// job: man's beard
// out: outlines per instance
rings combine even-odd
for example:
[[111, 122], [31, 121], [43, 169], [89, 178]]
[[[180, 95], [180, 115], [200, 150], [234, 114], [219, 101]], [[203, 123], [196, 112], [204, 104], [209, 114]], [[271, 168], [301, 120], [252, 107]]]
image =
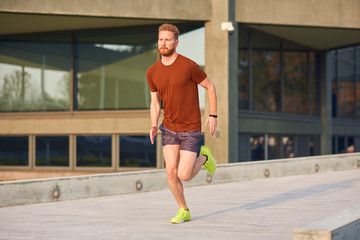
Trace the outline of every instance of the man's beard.
[[166, 57], [170, 56], [175, 52], [175, 48], [170, 48], [172, 49], [168, 48], [159, 48], [158, 50], [161, 55]]

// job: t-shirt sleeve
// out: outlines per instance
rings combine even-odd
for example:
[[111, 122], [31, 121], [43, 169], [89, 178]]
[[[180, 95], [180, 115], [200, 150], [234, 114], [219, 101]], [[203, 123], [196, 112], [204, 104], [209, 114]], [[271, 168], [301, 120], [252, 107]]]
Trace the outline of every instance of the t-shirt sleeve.
[[202, 82], [207, 76], [207, 75], [199, 66], [199, 65], [192, 61], [191, 61], [190, 65], [190, 69], [192, 80], [198, 84]]
[[148, 69], [146, 74], [147, 78], [147, 81], [151, 92], [156, 92], [158, 91], [156, 87], [153, 82], [151, 71], [152, 70]]

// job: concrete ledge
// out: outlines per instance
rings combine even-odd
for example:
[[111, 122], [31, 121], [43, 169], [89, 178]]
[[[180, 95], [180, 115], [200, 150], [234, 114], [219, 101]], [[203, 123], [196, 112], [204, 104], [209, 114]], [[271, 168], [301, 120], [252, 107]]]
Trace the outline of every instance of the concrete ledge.
[[293, 229], [293, 240], [351, 240], [360, 239], [360, 204], [358, 206], [345, 210], [329, 217], [306, 225], [295, 229]]
[[[153, 170], [134, 172], [102, 174], [81, 176], [28, 180], [0, 182], [0, 207], [48, 202], [54, 201], [69, 200], [94, 197], [134, 193], [141, 191], [154, 191], [168, 188], [165, 170]], [[247, 180], [271, 177], [279, 177], [303, 174], [313, 174], [319, 172], [348, 170], [352, 169], [356, 169], [360, 167], [360, 153], [351, 153], [353, 154], [327, 155], [309, 157], [277, 160], [250, 162], [218, 165], [217, 170], [214, 175], [208, 175], [206, 170], [202, 169], [198, 175], [192, 180], [183, 184], [187, 187]]]

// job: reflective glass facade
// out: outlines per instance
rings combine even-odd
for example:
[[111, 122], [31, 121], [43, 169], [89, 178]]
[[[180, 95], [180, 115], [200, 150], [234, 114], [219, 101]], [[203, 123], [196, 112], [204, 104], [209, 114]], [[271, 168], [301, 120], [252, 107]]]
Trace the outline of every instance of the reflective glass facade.
[[[240, 146], [245, 146], [249, 146], [250, 150], [251, 151], [247, 151], [246, 147], [244, 148], [239, 147], [239, 162], [248, 161], [253, 161], [268, 160], [285, 158], [289, 158], [309, 156], [320, 155], [320, 136], [316, 135], [299, 135], [271, 134], [239, 134]], [[246, 144], [247, 141], [250, 144]]]
[[36, 136], [36, 166], [64, 166], [69, 167], [69, 137], [65, 136], [64, 137], [58, 136], [50, 137]]
[[[49, 112], [77, 112], [86, 111], [93, 116], [98, 116], [96, 112], [101, 111], [148, 109], [150, 102], [150, 94], [146, 78], [146, 70], [158, 59], [157, 44], [157, 29], [159, 25], [150, 25], [128, 26], [117, 28], [99, 29], [0, 36], [0, 112], [44, 112], [44, 116]], [[116, 133], [114, 138], [110, 135], [95, 136], [91, 134], [55, 136], [50, 133], [46, 136], [31, 135], [22, 137], [1, 136], [0, 165], [9, 166], [29, 166], [29, 158], [34, 167], [96, 168], [96, 167], [116, 169], [124, 167], [157, 167], [157, 151], [156, 144], [151, 146], [147, 133], [141, 136], [123, 135]], [[196, 23], [179, 23], [181, 45], [178, 49], [179, 53], [192, 58], [200, 67], [205, 68], [205, 32], [202, 22]], [[205, 91], [199, 88], [201, 109], [205, 108]], [[18, 143], [15, 148], [14, 142]]]
[[34, 42], [29, 39], [24, 39], [20, 41], [12, 41], [0, 40], [0, 112], [16, 112], [39, 111], [68, 111], [70, 108], [70, 88], [71, 78], [70, 74], [71, 66], [71, 47], [70, 43], [53, 42]]
[[98, 30], [100, 31], [83, 32], [75, 36], [75, 48], [76, 74], [75, 94], [77, 102], [75, 110], [108, 110], [131, 109], [145, 109], [149, 107], [150, 95], [148, 85], [146, 81], [146, 70], [150, 66], [157, 60], [157, 49], [154, 39], [147, 39], [139, 41], [142, 36], [132, 36], [138, 38], [131, 41], [130, 36], [123, 38], [117, 34], [117, 30]]
[[[149, 109], [150, 95], [146, 77], [146, 70], [158, 59], [157, 46], [157, 24], [149, 26], [142, 26], [68, 32], [34, 34], [10, 36], [0, 38], [0, 112], [37, 112], [81, 110], [95, 111], [131, 109]], [[202, 26], [201, 24], [178, 24], [181, 32], [180, 40], [189, 43], [180, 49], [179, 53], [185, 54], [192, 53], [197, 55], [196, 60], [200, 66], [204, 66], [204, 30], [190, 32]], [[201, 92], [201, 104], [204, 108], [204, 92]], [[198, 39], [196, 44], [188, 42], [195, 37]]]
[[317, 84], [316, 55], [314, 51], [305, 48], [257, 31], [247, 29], [239, 27], [239, 65], [238, 73], [239, 95], [239, 110], [245, 110], [302, 115], [319, 115], [319, 102], [315, 99], [318, 93]]
[[[241, 115], [239, 122], [241, 124], [241, 118], [250, 119], [254, 116], [254, 120], [259, 121], [265, 126], [260, 127], [250, 121], [250, 130], [239, 133], [238, 161], [254, 161], [309, 156], [320, 154], [320, 135], [304, 135], [302, 129], [295, 130], [290, 127], [294, 120], [301, 121], [295, 116], [303, 116], [304, 123], [310, 119], [315, 122], [319, 121], [320, 111], [320, 74], [318, 53], [314, 50], [262, 32], [239, 25], [239, 31], [238, 80], [238, 105]], [[275, 120], [282, 120], [281, 124]]]
[[111, 167], [112, 163], [112, 157], [111, 136], [76, 136], [76, 152], [77, 158], [76, 167]]
[[328, 72], [332, 73], [331, 74], [332, 84], [332, 113], [333, 117], [337, 118], [348, 119], [360, 119], [360, 50], [360, 46], [351, 47], [334, 50], [328, 53], [328, 57], [329, 65], [333, 70]]
[[120, 136], [120, 167], [156, 167], [156, 142], [153, 144], [151, 144], [149, 136]]
[[[34, 168], [57, 167], [79, 170], [90, 168], [106, 171], [120, 171], [131, 168], [158, 168], [161, 161], [161, 147], [149, 144], [148, 131], [135, 129], [133, 119], [145, 119], [151, 101], [145, 72], [159, 57], [156, 44], [158, 24], [152, 23], [126, 26], [128, 19], [114, 28], [83, 29], [54, 32], [0, 36], [0, 114], [7, 115], [3, 119], [22, 119], [43, 120], [53, 127], [54, 132], [43, 132], [38, 125], [35, 132], [24, 127], [26, 134], [19, 132], [22, 126], [0, 136], [0, 165]], [[245, 128], [238, 132], [238, 157], [231, 161], [254, 161], [320, 155], [320, 129], [308, 128], [306, 133], [288, 128], [298, 123], [306, 123], [321, 126], [321, 117], [320, 68], [326, 64], [319, 60], [321, 52], [277, 36], [268, 34], [251, 24], [243, 25], [238, 22], [238, 95], [239, 125], [245, 117], [251, 121], [257, 118], [267, 129], [258, 125], [247, 132]], [[328, 57], [331, 66], [326, 71], [331, 72], [333, 115], [334, 119], [356, 120], [360, 118], [360, 45], [328, 51]], [[205, 22], [191, 22], [179, 21], [177, 25], [181, 32], [178, 52], [192, 59], [205, 69]], [[332, 142], [332, 153], [351, 152], [351, 149], [360, 149], [360, 136], [336, 132]], [[100, 125], [105, 118], [121, 119], [128, 128], [114, 131]], [[58, 116], [62, 124], [75, 123], [80, 118], [84, 118], [84, 128], [75, 129], [71, 126], [62, 126], [59, 132], [53, 120]], [[200, 109], [205, 109], [206, 92], [200, 87]], [[216, 79], [219, 92], [229, 91], [221, 82], [229, 80], [225, 78]], [[222, 138], [225, 132], [219, 131], [215, 137]], [[218, 99], [223, 103], [225, 94], [221, 94]], [[89, 122], [90, 117], [97, 120]], [[211, 69], [217, 63], [212, 62]]]
[[29, 158], [29, 144], [28, 137], [23, 136], [19, 137], [0, 137], [0, 166], [28, 166], [29, 162], [28, 160]]

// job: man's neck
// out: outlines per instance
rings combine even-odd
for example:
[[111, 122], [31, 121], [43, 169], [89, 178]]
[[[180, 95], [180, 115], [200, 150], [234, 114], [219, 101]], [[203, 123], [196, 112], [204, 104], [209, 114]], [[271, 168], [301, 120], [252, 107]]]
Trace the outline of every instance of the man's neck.
[[161, 60], [164, 65], [168, 66], [172, 64], [176, 59], [178, 55], [179, 54], [175, 52], [170, 56], [162, 56]]

